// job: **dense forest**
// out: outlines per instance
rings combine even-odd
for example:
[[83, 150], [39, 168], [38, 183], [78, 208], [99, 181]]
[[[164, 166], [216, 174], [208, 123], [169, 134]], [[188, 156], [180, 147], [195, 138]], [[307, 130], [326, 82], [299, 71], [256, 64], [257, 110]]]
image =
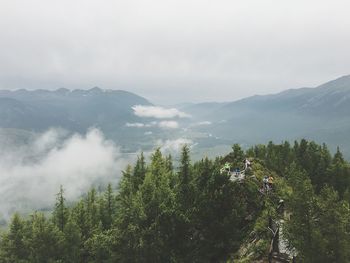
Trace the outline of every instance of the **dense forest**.
[[[180, 162], [175, 169], [171, 156], [164, 156], [159, 149], [154, 152], [148, 164], [142, 154], [134, 165], [126, 168], [118, 186], [108, 185], [104, 192], [98, 192], [93, 188], [78, 202], [69, 205], [65, 200], [63, 186], [59, 190], [51, 216], [36, 212], [29, 216], [14, 214], [7, 231], [1, 236], [0, 251], [0, 262], [242, 262], [263, 262], [268, 260], [272, 242], [276, 234], [270, 226], [272, 221], [283, 223], [283, 237], [288, 251], [296, 257], [296, 262], [350, 262], [350, 166], [339, 150], [332, 156], [326, 146], [302, 140], [293, 144], [289, 143], [258, 145], [244, 151], [236, 143], [228, 155], [211, 160], [207, 158], [191, 163], [189, 147], [185, 146], [182, 150]], [[247, 157], [251, 162], [251, 168], [246, 171], [245, 179], [240, 181], [230, 181], [231, 174], [219, 172], [225, 163], [233, 167], [242, 167], [242, 163]], [[267, 176], [275, 178], [271, 191], [262, 191], [263, 179]], [[279, 212], [283, 201], [284, 213]]]

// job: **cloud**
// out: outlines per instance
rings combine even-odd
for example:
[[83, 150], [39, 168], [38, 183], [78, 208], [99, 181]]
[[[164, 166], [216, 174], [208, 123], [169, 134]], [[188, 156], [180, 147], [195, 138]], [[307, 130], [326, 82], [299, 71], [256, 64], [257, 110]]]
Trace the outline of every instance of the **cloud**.
[[55, 196], [61, 184], [64, 187], [66, 200], [74, 200], [80, 196], [90, 188], [92, 184], [109, 181], [116, 182], [121, 172], [126, 166], [129, 161], [123, 158], [117, 146], [112, 142], [105, 139], [102, 133], [96, 129], [91, 129], [84, 135], [73, 134], [69, 136], [65, 133], [59, 130], [52, 129], [36, 137], [33, 141], [28, 144], [14, 147], [0, 145], [2, 149], [0, 156], [0, 212], [3, 218], [6, 218], [15, 211], [19, 211], [37, 209], [49, 207], [53, 204]]
[[193, 145], [193, 141], [189, 139], [183, 138], [177, 138], [179, 139], [172, 140], [168, 140], [162, 141], [164, 140], [158, 140], [156, 144], [159, 148], [160, 147], [163, 152], [179, 152], [184, 145], [188, 145], [189, 146]]
[[[63, 86], [70, 88], [87, 88], [96, 85], [107, 88], [121, 87], [146, 96], [153, 101], [165, 104], [184, 101], [231, 100], [250, 95], [275, 92], [284, 89], [305, 86], [313, 86], [344, 74], [349, 74], [350, 62], [349, 42], [350, 38], [350, 18], [349, 13], [350, 1], [344, 0], [325, 1], [311, 0], [278, 1], [274, 0], [238, 0], [234, 1], [164, 0], [145, 1], [141, 0], [113, 1], [74, 0], [49, 1], [45, 0], [5, 0], [0, 2], [0, 36], [0, 87], [12, 89], [19, 88], [57, 88]], [[326, 19], [331, 13], [333, 19]]]
[[158, 122], [155, 121], [148, 123], [126, 123], [126, 127], [137, 128], [143, 128], [158, 127], [162, 129], [175, 129], [179, 128], [179, 123], [175, 121], [162, 121]]
[[210, 125], [213, 123], [209, 121], [201, 121], [203, 122], [198, 122], [198, 125]]
[[157, 106], [150, 106], [136, 105], [131, 108], [134, 110], [134, 114], [137, 116], [141, 117], [145, 117], [161, 119], [169, 119], [177, 117], [181, 118], [185, 118], [190, 117], [190, 115], [175, 108], [165, 108]]
[[174, 121], [161, 121], [160, 123], [159, 121], [159, 126], [160, 128], [169, 129], [175, 129], [179, 128], [179, 126], [178, 122]]
[[126, 123], [126, 127], [133, 127], [140, 128], [145, 127], [145, 124], [143, 123]]
[[197, 122], [191, 125], [192, 127], [201, 126], [205, 126], [210, 125], [213, 123], [210, 121], [200, 121], [202, 122]]

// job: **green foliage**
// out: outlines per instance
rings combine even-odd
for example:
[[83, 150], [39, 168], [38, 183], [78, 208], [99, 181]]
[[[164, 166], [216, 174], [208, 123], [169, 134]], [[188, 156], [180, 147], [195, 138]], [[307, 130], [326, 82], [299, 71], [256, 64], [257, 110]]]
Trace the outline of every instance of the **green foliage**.
[[348, 230], [350, 226], [349, 216], [350, 211], [348, 202], [339, 200], [338, 193], [333, 189], [327, 186], [322, 189], [319, 195], [315, 195], [310, 179], [308, 179], [305, 173], [292, 166], [288, 179], [293, 186], [293, 192], [289, 200], [288, 208], [292, 211], [292, 215], [286, 224], [285, 233], [292, 247], [296, 248], [299, 253], [299, 257], [306, 262], [349, 262], [350, 258], [350, 254], [348, 248], [350, 244], [350, 236]]
[[30, 252], [29, 258], [31, 262], [38, 262], [36, 263], [45, 262], [53, 262], [57, 261], [62, 257], [63, 253], [64, 236], [57, 227], [45, 218], [43, 214], [39, 213], [36, 213], [31, 216], [30, 222], [31, 220], [30, 234], [27, 238], [26, 243], [29, 248]]
[[113, 222], [113, 218], [116, 212], [116, 209], [115, 198], [111, 184], [108, 184], [107, 188], [103, 196], [100, 197], [99, 202], [99, 207], [100, 219], [104, 230], [112, 228], [111, 227]]
[[60, 186], [60, 190], [56, 197], [56, 202], [53, 213], [52, 215], [53, 215], [52, 219], [54, 224], [62, 231], [63, 231], [66, 223], [68, 219], [68, 210], [65, 204], [64, 191], [62, 186]]
[[29, 255], [29, 249], [26, 245], [25, 240], [25, 226], [19, 215], [15, 213], [10, 224], [9, 232], [5, 234], [2, 238], [0, 245], [0, 262], [7, 262], [11, 263], [20, 262], [25, 262]]
[[[189, 148], [183, 146], [179, 167], [174, 168], [171, 156], [163, 156], [159, 148], [153, 153], [150, 163], [146, 163], [142, 153], [134, 166], [128, 166], [124, 172], [116, 192], [109, 183], [104, 192], [98, 193], [93, 187], [81, 200], [70, 206], [66, 204], [62, 186], [57, 195], [52, 217], [46, 219], [42, 213], [35, 213], [28, 218], [21, 218], [18, 214], [14, 215], [7, 232], [0, 239], [0, 262], [230, 262], [250, 262], [266, 258], [271, 242], [272, 234], [268, 227], [271, 220], [285, 219], [283, 226], [283, 236], [297, 253], [301, 262], [349, 262], [350, 196], [350, 175], [349, 166], [338, 149], [335, 155], [331, 156], [326, 146], [303, 140], [291, 146], [287, 141], [277, 146], [271, 142], [267, 145], [257, 145], [244, 152], [238, 144], [234, 145], [231, 153], [224, 157], [213, 160], [206, 158], [195, 163], [191, 163]], [[242, 167], [242, 162], [247, 156], [252, 162], [252, 169], [246, 172], [246, 179], [241, 182], [231, 182], [228, 173], [220, 173], [220, 169], [224, 163], [229, 162], [232, 167]], [[260, 193], [263, 176], [275, 177], [273, 190], [268, 193]], [[282, 198], [284, 200], [287, 217], [277, 209]]]
[[77, 224], [74, 219], [70, 217], [67, 222], [65, 226], [64, 231], [63, 233], [65, 242], [64, 243], [64, 248], [62, 256], [65, 262], [69, 263], [80, 262], [81, 256], [81, 244], [82, 240], [81, 233]]

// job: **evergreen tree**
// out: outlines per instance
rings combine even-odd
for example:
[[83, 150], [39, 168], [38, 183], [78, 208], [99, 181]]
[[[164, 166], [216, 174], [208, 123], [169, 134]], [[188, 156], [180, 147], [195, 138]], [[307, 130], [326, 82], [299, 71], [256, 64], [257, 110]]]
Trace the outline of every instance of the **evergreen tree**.
[[166, 162], [158, 148], [152, 156], [150, 168], [146, 175], [144, 182], [139, 191], [136, 197], [135, 204], [139, 205], [138, 214], [142, 216], [138, 218], [140, 221], [140, 238], [141, 242], [139, 244], [138, 253], [145, 262], [161, 262], [168, 261], [172, 256], [173, 243], [176, 238], [174, 235], [173, 223], [174, 217], [174, 195], [170, 187], [169, 172], [166, 166]]
[[114, 226], [111, 231], [112, 239], [111, 241], [112, 245], [111, 251], [114, 262], [137, 262], [140, 257], [139, 249], [141, 245], [141, 218], [144, 218], [142, 207], [142, 198], [136, 201], [139, 191], [137, 191], [135, 196], [133, 185], [131, 178], [131, 166], [128, 166], [126, 170], [123, 174], [119, 184], [119, 190], [116, 197], [117, 203], [117, 212], [115, 219]]
[[318, 208], [317, 214], [318, 222], [317, 226], [319, 227], [323, 243], [323, 249], [317, 252], [322, 255], [322, 261], [318, 262], [334, 262], [341, 263], [350, 262], [350, 253], [349, 249], [350, 243], [350, 234], [348, 231], [350, 228], [350, 214], [349, 203], [340, 200], [337, 192], [331, 188], [326, 186], [321, 192], [318, 198]]
[[29, 258], [29, 262], [35, 262], [39, 263], [44, 262], [54, 262], [62, 259], [63, 255], [63, 250], [64, 238], [62, 232], [53, 224], [49, 221], [45, 219], [44, 215], [40, 213], [36, 213], [32, 216], [31, 229], [31, 235], [27, 241], [28, 246], [31, 252]]
[[177, 245], [176, 246], [176, 252], [178, 257], [180, 261], [190, 261], [191, 257], [191, 249], [192, 251], [191, 241], [193, 234], [193, 228], [191, 222], [194, 209], [194, 186], [192, 180], [192, 169], [190, 161], [189, 147], [186, 144], [182, 149], [180, 165], [179, 171], [177, 175], [177, 183], [174, 190], [175, 190], [176, 205], [175, 210], [176, 215], [175, 220], [175, 224], [174, 241]]
[[339, 193], [342, 197], [343, 196], [346, 190], [346, 189], [350, 187], [350, 167], [348, 163], [346, 163], [341, 152], [340, 152], [339, 148], [337, 148], [337, 152], [335, 154], [331, 164], [327, 172], [328, 172], [329, 184], [333, 186]]
[[100, 220], [99, 221], [100, 218], [97, 200], [97, 196], [95, 188], [92, 188], [88, 193], [86, 200], [86, 210], [88, 219], [88, 223], [91, 225], [89, 227], [92, 232], [98, 227]]
[[133, 189], [134, 191], [138, 191], [137, 190], [141, 184], [142, 184], [145, 177], [146, 171], [146, 165], [144, 156], [143, 151], [140, 156], [137, 159], [136, 164], [134, 168], [132, 177]]
[[89, 221], [85, 206], [85, 202], [82, 200], [78, 202], [72, 210], [72, 219], [79, 229], [80, 235], [83, 241], [87, 240], [90, 236], [91, 230], [90, 232], [89, 225]]
[[112, 186], [111, 184], [108, 184], [107, 188], [103, 195], [100, 199], [100, 208], [101, 222], [104, 230], [110, 229], [111, 226], [113, 221], [113, 218], [116, 212], [116, 208], [115, 197], [113, 193]]
[[321, 235], [319, 229], [315, 220], [316, 198], [311, 182], [304, 172], [298, 169], [296, 165], [292, 165], [287, 176], [289, 183], [293, 187], [293, 192], [289, 200], [288, 206], [292, 213], [291, 219], [287, 221], [284, 232], [292, 247], [296, 248], [299, 254], [298, 257], [301, 258], [302, 262], [309, 262], [311, 263], [322, 262], [322, 256], [320, 256], [319, 249], [323, 247]]
[[82, 240], [78, 225], [77, 225], [72, 217], [69, 217], [69, 218], [64, 228], [64, 245], [63, 256], [64, 262], [70, 263], [81, 262], [82, 262], [81, 253], [81, 244]]
[[112, 260], [111, 243], [112, 245], [112, 235], [110, 231], [102, 231], [100, 232], [95, 234], [87, 241], [86, 245], [88, 248], [91, 254], [89, 262], [105, 262], [103, 263], [112, 262], [117, 262], [114, 260]]
[[53, 213], [53, 218], [52, 216], [53, 222], [59, 229], [59, 230], [63, 232], [65, 225], [68, 219], [68, 210], [65, 204], [64, 191], [62, 186], [61, 184], [59, 193], [56, 196], [56, 201]]
[[232, 147], [232, 152], [228, 155], [229, 159], [228, 160], [224, 160], [230, 162], [233, 166], [238, 168], [241, 167], [245, 157], [244, 151], [242, 149], [239, 144], [234, 144]]
[[9, 232], [3, 236], [0, 245], [0, 262], [6, 262], [10, 263], [25, 262], [29, 255], [29, 251], [25, 243], [25, 226], [18, 213], [15, 213], [11, 221], [9, 228]]

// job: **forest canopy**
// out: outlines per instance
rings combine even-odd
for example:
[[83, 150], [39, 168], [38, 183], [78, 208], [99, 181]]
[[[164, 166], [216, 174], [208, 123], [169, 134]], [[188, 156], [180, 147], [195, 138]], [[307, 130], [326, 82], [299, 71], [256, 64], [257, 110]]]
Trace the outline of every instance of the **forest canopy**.
[[[245, 151], [237, 144], [233, 145], [232, 150], [227, 156], [211, 160], [207, 158], [191, 163], [189, 147], [183, 146], [179, 166], [174, 167], [171, 155], [165, 156], [158, 148], [147, 163], [142, 153], [134, 165], [126, 167], [118, 186], [107, 185], [102, 193], [93, 188], [75, 204], [67, 204], [64, 195], [64, 185], [59, 189], [53, 211], [49, 216], [36, 212], [28, 216], [14, 214], [8, 228], [2, 235], [0, 245], [0, 262], [253, 262], [257, 260], [266, 260], [271, 254], [271, 240], [275, 239], [270, 227], [271, 222], [283, 222], [283, 236], [287, 249], [301, 262], [350, 262], [350, 228], [350, 166], [339, 149], [333, 156], [326, 146], [302, 140], [292, 145], [287, 142], [280, 144], [257, 145]], [[251, 168], [245, 170], [245, 180], [233, 181], [230, 173], [222, 172], [222, 167], [226, 164], [234, 168], [244, 169], [242, 162], [247, 159], [251, 162]], [[274, 181], [269, 192], [263, 190], [263, 177], [273, 177]], [[283, 200], [285, 214], [278, 211]]]

